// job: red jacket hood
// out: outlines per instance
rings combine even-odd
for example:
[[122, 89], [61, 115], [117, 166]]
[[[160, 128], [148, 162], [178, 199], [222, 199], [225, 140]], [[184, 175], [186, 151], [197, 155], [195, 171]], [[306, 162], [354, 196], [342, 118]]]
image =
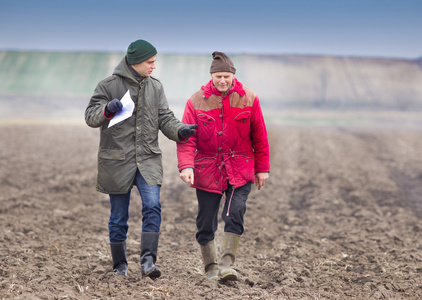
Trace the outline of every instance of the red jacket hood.
[[[212, 94], [218, 95], [216, 96], [221, 96], [221, 94], [214, 85], [211, 79], [208, 83], [200, 88], [204, 91], [202, 96], [208, 99]], [[245, 91], [243, 88], [243, 84], [235, 78], [234, 78], [230, 89], [227, 94], [228, 95], [229, 95], [234, 92], [237, 92], [240, 96], [244, 96], [245, 95]]]

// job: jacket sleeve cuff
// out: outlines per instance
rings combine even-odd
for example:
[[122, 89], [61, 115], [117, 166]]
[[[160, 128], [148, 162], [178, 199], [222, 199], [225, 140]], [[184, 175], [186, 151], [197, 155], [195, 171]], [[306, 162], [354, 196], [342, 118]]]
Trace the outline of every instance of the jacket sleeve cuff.
[[184, 144], [182, 143], [186, 143], [189, 139], [191, 137], [185, 138], [181, 138], [179, 134], [178, 136], [179, 140], [179, 143]]
[[258, 173], [270, 173], [270, 170], [268, 169], [258, 170], [260, 169], [255, 169], [255, 174]]
[[112, 119], [113, 118], [115, 114], [107, 114], [107, 110], [105, 108], [104, 112], [104, 116], [108, 119]]

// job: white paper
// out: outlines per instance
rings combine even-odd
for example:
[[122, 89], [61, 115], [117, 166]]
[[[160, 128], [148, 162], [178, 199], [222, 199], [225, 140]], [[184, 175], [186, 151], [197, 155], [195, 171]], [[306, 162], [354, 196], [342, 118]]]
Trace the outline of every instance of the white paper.
[[123, 105], [122, 111], [116, 113], [109, 123], [108, 128], [132, 116], [134, 108], [134, 103], [131, 98], [130, 94], [128, 90], [125, 94], [120, 101]]

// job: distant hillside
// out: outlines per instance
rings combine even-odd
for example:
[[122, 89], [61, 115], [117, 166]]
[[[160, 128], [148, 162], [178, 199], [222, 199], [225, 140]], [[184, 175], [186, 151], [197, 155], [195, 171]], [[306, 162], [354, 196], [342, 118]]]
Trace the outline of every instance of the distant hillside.
[[[360, 107], [373, 108], [383, 108], [409, 110], [422, 108], [422, 59], [413, 60], [376, 58], [285, 55], [268, 56], [256, 55], [231, 55], [237, 69], [236, 77], [246, 85], [255, 90], [261, 99], [263, 106], [268, 108], [289, 107], [352, 108]], [[0, 51], [0, 101], [4, 102], [8, 99], [23, 99], [27, 97], [35, 97], [40, 100], [49, 98], [52, 103], [58, 99], [76, 99], [85, 105], [98, 82], [110, 74], [125, 54], [121, 53], [75, 53]], [[171, 104], [182, 103], [193, 93], [209, 80], [209, 66], [211, 62], [211, 55], [182, 55], [160, 54], [157, 61], [158, 67], [153, 75], [163, 82], [167, 96]]]

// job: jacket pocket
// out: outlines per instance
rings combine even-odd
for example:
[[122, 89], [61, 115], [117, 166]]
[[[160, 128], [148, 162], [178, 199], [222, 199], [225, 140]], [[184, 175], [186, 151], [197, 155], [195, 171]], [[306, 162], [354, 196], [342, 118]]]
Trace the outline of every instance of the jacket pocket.
[[198, 135], [201, 140], [205, 141], [209, 141], [215, 133], [215, 119], [209, 115], [204, 113], [202, 113], [197, 115], [198, 121]]
[[236, 128], [240, 137], [244, 139], [247, 139], [250, 135], [250, 124], [251, 112], [249, 111], [245, 111], [240, 113], [235, 117], [235, 122]]
[[216, 157], [203, 157], [194, 161], [194, 181], [195, 179], [194, 186], [201, 187], [207, 189], [215, 189], [219, 187], [220, 182], [215, 179], [216, 174], [220, 174], [219, 173], [216, 166]]
[[232, 159], [232, 162], [235, 169], [237, 169], [237, 174], [247, 182], [254, 182], [255, 176], [255, 160], [253, 157], [244, 155], [234, 155]]
[[158, 145], [151, 145], [143, 143], [142, 146], [144, 149], [144, 153], [147, 155], [151, 155], [149, 154], [156, 155], [160, 155], [162, 154], [162, 150], [160, 149]]
[[123, 149], [101, 149], [99, 152], [99, 157], [103, 159], [118, 160], [124, 160], [125, 158], [125, 153]]

